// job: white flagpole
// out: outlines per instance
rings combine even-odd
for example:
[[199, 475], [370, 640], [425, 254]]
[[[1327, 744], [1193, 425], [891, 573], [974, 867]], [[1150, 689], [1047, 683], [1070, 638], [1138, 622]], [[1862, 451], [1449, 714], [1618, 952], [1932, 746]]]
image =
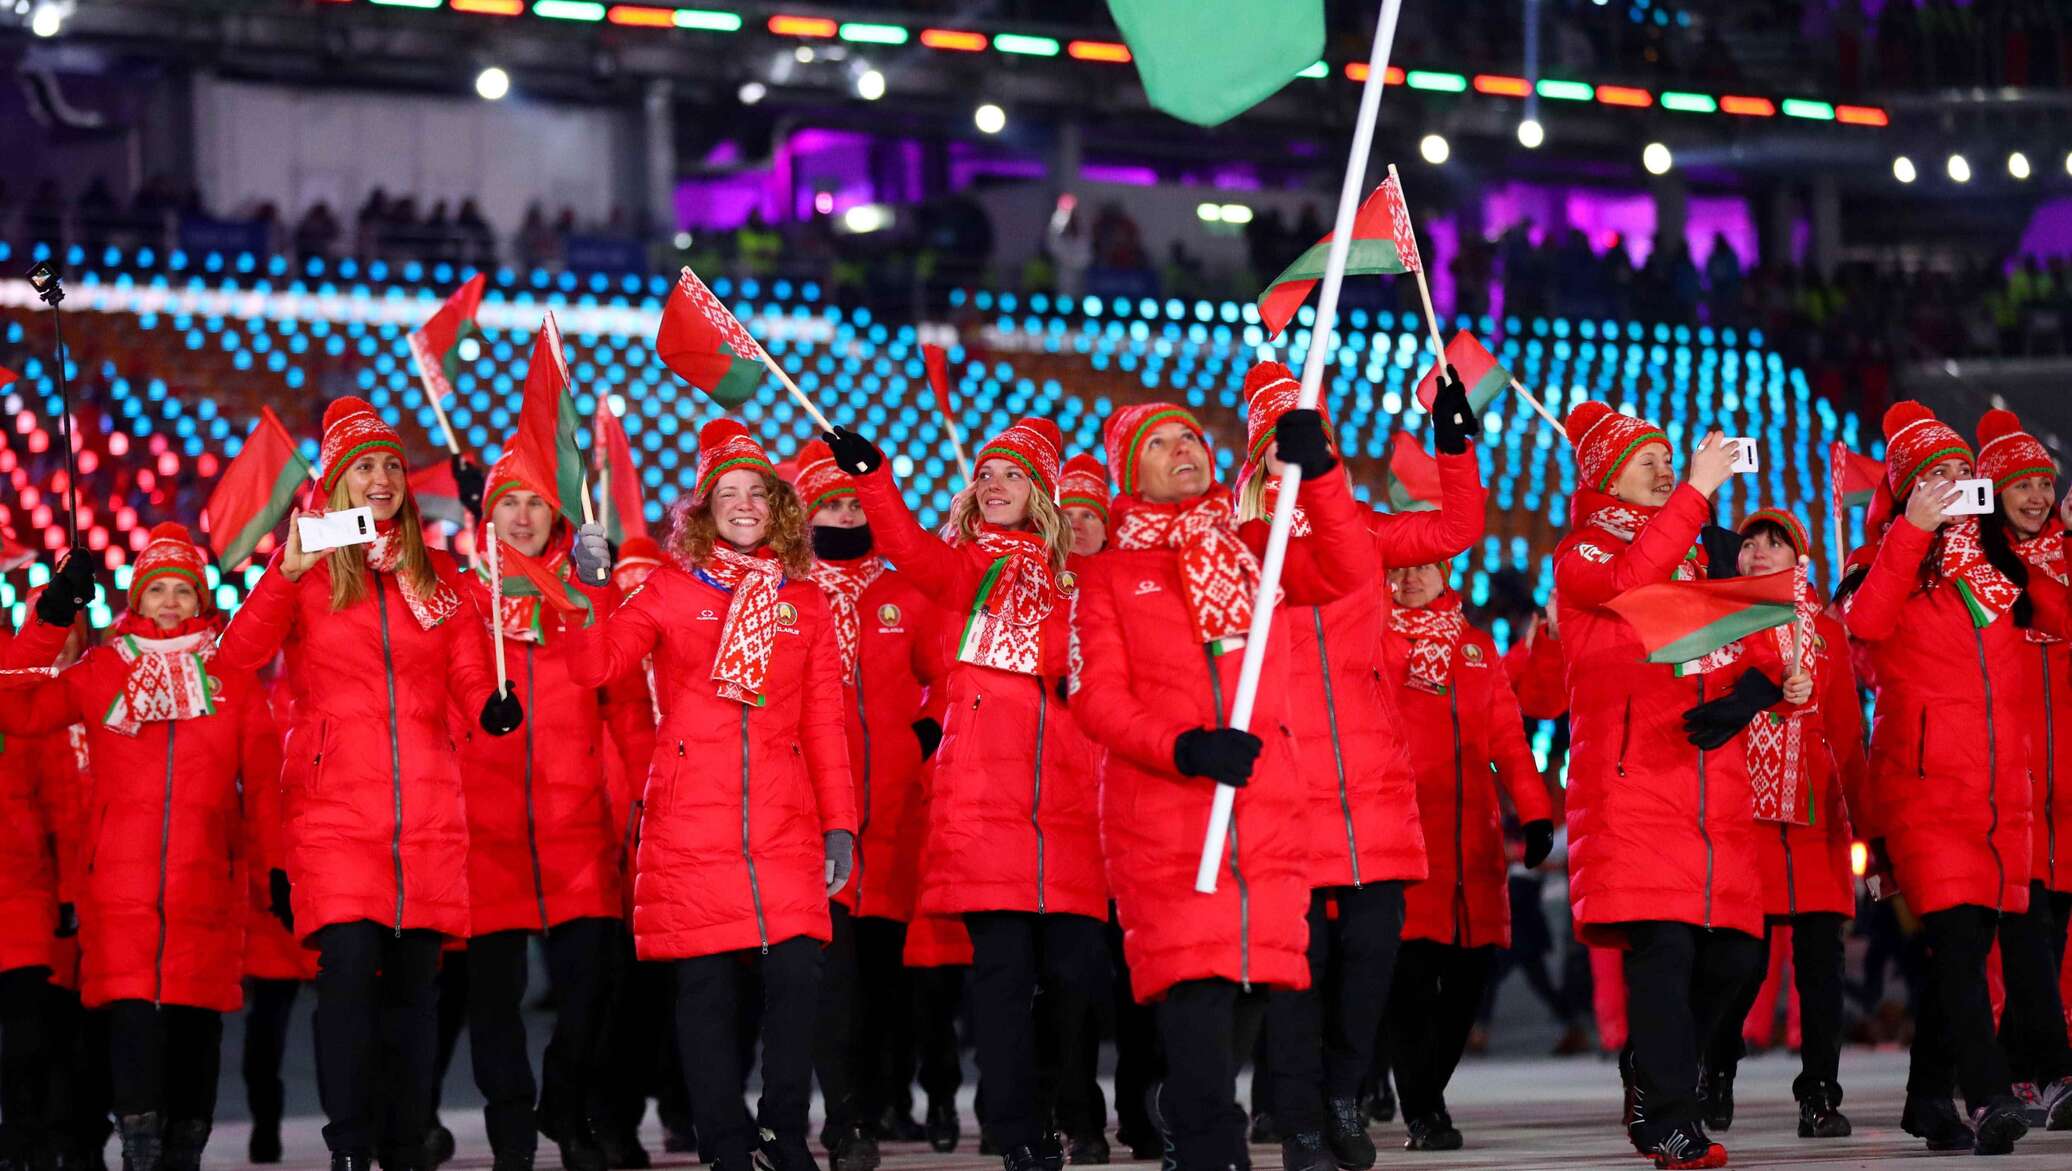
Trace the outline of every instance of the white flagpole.
[[[1300, 409], [1314, 409], [1319, 402], [1325, 361], [1332, 347], [1333, 328], [1357, 210], [1365, 180], [1382, 91], [1402, 0], [1383, 0], [1341, 192], [1314, 325], [1306, 355], [1298, 402]], [[1282, 470], [1259, 587], [1246, 640], [1240, 678], [1229, 717], [1230, 727], [1245, 729], [1251, 724], [1264, 664], [1267, 640], [1278, 595], [1301, 477], [1300, 467], [1289, 463]], [[1214, 893], [1230, 831], [1236, 789], [1218, 784], [1194, 886], [1201, 893]]]
[[506, 653], [503, 644], [503, 630], [501, 624], [501, 561], [497, 535], [493, 521], [486, 524], [487, 561], [490, 572], [490, 622], [497, 679], [497, 695], [502, 696], [507, 690]]

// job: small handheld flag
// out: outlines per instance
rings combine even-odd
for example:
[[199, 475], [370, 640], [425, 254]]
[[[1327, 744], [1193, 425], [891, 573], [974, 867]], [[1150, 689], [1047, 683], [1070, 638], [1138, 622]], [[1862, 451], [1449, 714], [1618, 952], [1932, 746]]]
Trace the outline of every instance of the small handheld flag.
[[[1445, 347], [1445, 363], [1452, 366], [1465, 387], [1470, 405], [1479, 414], [1510, 384], [1511, 377], [1471, 332], [1462, 329]], [[1440, 380], [1441, 366], [1436, 363], [1423, 374], [1416, 388], [1416, 399], [1427, 412], [1432, 409]]]
[[586, 492], [584, 463], [575, 436], [582, 420], [570, 393], [570, 376], [556, 319], [550, 311], [543, 321], [529, 360], [517, 429], [511, 443], [524, 478], [544, 495], [552, 507], [573, 523], [589, 523], [591, 508]]
[[1438, 465], [1435, 460], [1407, 430], [1399, 430], [1391, 437], [1387, 481], [1387, 496], [1391, 508], [1398, 512], [1436, 510], [1440, 498]]
[[408, 336], [409, 349], [417, 366], [427, 398], [436, 415], [449, 451], [458, 454], [460, 449], [443, 408], [443, 401], [454, 393], [453, 379], [458, 375], [461, 360], [459, 350], [461, 342], [479, 332], [476, 317], [486, 284], [486, 274], [478, 273], [459, 288], [423, 326]]
[[269, 406], [262, 406], [258, 421], [236, 457], [224, 468], [202, 511], [202, 526], [223, 570], [232, 570], [249, 558], [261, 540], [289, 515], [304, 478], [314, 479], [314, 469], [298, 451], [287, 430]]
[[[1354, 218], [1351, 246], [1345, 270], [1347, 275], [1384, 275], [1419, 271], [1421, 266], [1399, 183], [1392, 175], [1361, 204]], [[1278, 337], [1322, 277], [1332, 235], [1327, 233], [1271, 281], [1258, 300], [1259, 313], [1269, 337]]]
[[1798, 570], [1793, 568], [1759, 576], [1708, 580], [1659, 582], [1631, 589], [1605, 603], [1632, 626], [1647, 652], [1645, 662], [1677, 665], [1699, 659], [1746, 636], [1794, 621]]
[[728, 410], [751, 399], [762, 376], [767, 357], [761, 347], [689, 267], [682, 268], [676, 288], [666, 302], [656, 341], [656, 353], [668, 368]]

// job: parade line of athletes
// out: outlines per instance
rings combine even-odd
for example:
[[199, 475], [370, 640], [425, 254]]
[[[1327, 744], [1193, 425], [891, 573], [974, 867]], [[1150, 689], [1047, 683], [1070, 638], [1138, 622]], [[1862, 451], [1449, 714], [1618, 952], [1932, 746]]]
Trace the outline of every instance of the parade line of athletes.
[[[1119, 409], [1099, 455], [1064, 457], [1055, 425], [1029, 417], [986, 442], [940, 533], [923, 529], [870, 438], [838, 429], [779, 465], [739, 421], [710, 422], [666, 540], [609, 545], [597, 527], [573, 530], [506, 459], [463, 486], [480, 521], [549, 576], [489, 575], [428, 547], [398, 432], [357, 398], [325, 411], [318, 500], [373, 511], [372, 543], [306, 552], [296, 526], [227, 624], [186, 529], [160, 524], [133, 567], [125, 613], [82, 656], [88, 557], [70, 557], [4, 650], [0, 918], [9, 1166], [94, 1167], [112, 1114], [128, 1171], [195, 1171], [212, 1126], [222, 1024], [255, 976], [247, 1045], [255, 1162], [280, 1158], [280, 1046], [298, 980], [314, 980], [318, 1083], [333, 1171], [425, 1171], [453, 1152], [435, 1118], [438, 1081], [464, 1019], [496, 1171], [525, 1171], [544, 1133], [569, 1171], [647, 1165], [634, 1133], [650, 1094], [689, 1105], [671, 1132], [722, 1171], [817, 1168], [808, 1104], [817, 1074], [834, 1171], [872, 1171], [882, 1138], [960, 1143], [953, 1011], [967, 998], [980, 1073], [978, 1140], [1012, 1171], [1109, 1160], [1093, 1018], [1119, 982], [1118, 1143], [1182, 1171], [1249, 1167], [1235, 1075], [1264, 1031], [1258, 1075], [1288, 1171], [1372, 1166], [1371, 1101], [1392, 1072], [1412, 1152], [1461, 1147], [1444, 1095], [1509, 925], [1499, 787], [1517, 816], [1528, 868], [1550, 857], [1555, 803], [1525, 743], [1518, 694], [1573, 721], [1565, 838], [1573, 915], [1584, 942], [1621, 950], [1630, 1038], [1619, 1060], [1629, 1141], [1659, 1167], [1723, 1166], [1741, 1021], [1763, 977], [1771, 929], [1789, 924], [1805, 1019], [1797, 1134], [1816, 1141], [1849, 1134], [1837, 1061], [1852, 835], [1922, 924], [1929, 955], [1902, 1126], [1933, 1148], [2007, 1152], [2030, 1126], [2072, 1127], [2072, 1058], [2056, 983], [2072, 890], [2072, 678], [2064, 546], [2052, 461], [2006, 411], [1987, 416], [1976, 447], [1911, 401], [1892, 408], [1872, 544], [1854, 553], [1807, 646], [1768, 629], [1683, 666], [1654, 665], [1608, 601], [1644, 584], [1780, 571], [1813, 552], [1800, 519], [1768, 508], [1721, 530], [1709, 500], [1733, 470], [1733, 446], [1708, 434], [1683, 466], [1656, 425], [1585, 401], [1565, 419], [1578, 477], [1548, 614], [1506, 659], [1464, 616], [1446, 566], [1484, 533], [1475, 411], [1449, 374], [1433, 407], [1438, 509], [1390, 516], [1356, 502], [1321, 413], [1301, 409], [1288, 371], [1264, 362], [1246, 378], [1247, 435], [1237, 484], [1216, 483], [1207, 432], [1178, 404]], [[1228, 727], [1282, 460], [1303, 475], [1252, 731]], [[520, 1018], [530, 939], [542, 938], [558, 1016], [536, 1078]], [[1217, 785], [1238, 787], [1220, 881], [1203, 895], [1194, 879]], [[1979, 475], [2000, 491], [1991, 516], [1950, 516], [1955, 481]], [[82, 1005], [106, 1100], [72, 1067]], [[1986, 964], [1998, 940], [2007, 1006], [1997, 1032]], [[751, 1115], [743, 1090], [759, 1042], [762, 1096]], [[1867, 753], [1857, 688], [1877, 695]], [[497, 690], [491, 639], [502, 639], [509, 685]]]

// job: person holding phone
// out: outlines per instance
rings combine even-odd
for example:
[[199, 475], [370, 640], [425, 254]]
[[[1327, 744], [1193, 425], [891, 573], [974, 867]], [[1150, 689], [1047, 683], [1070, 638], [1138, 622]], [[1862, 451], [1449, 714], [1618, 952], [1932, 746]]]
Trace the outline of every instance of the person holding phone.
[[[656, 569], [609, 617], [593, 626], [567, 625], [563, 632], [573, 684], [600, 687], [652, 661], [661, 719], [645, 785], [632, 923], [639, 959], [673, 961], [676, 989], [675, 1027], [700, 1145], [719, 1171], [748, 1171], [757, 1156], [776, 1171], [814, 1171], [807, 1133], [823, 945], [832, 937], [828, 900], [850, 881], [858, 821], [843, 717], [838, 636], [812, 572], [804, 508], [739, 421], [722, 418], [701, 429], [694, 487], [676, 506], [666, 565]], [[762, 1099], [754, 1121], [742, 1107], [746, 1076], [736, 1018], [749, 968], [759, 969], [761, 984]], [[606, 580], [614, 559], [600, 525], [578, 531], [573, 556], [577, 582]]]
[[[2022, 633], [2034, 677], [2018, 691], [2031, 735], [2029, 765], [2032, 784], [2032, 868], [2027, 912], [2002, 914], [1999, 932], [2007, 997], [1999, 1035], [2031, 1123], [2055, 1130], [2072, 1129], [2072, 1045], [2068, 1045], [2058, 975], [2063, 969], [2068, 917], [2072, 917], [2072, 642], [2035, 624]], [[1997, 530], [2029, 569], [2032, 594], [2062, 597], [2067, 589], [2066, 531], [2057, 506], [2056, 467], [2047, 450], [2008, 410], [1990, 409], [1979, 423], [1978, 475], [1994, 484], [1995, 509], [1981, 533]]]
[[[466, 828], [458, 753], [450, 734], [449, 711], [473, 713], [485, 733], [504, 736], [521, 726], [524, 710], [510, 690], [498, 693], [485, 645], [475, 636], [454, 559], [427, 546], [398, 434], [364, 400], [345, 396], [325, 409], [318, 493], [326, 511], [369, 508], [376, 530], [373, 541], [314, 552], [304, 550], [297, 523], [220, 639], [214, 662], [224, 670], [257, 671], [283, 650], [295, 717], [286, 739], [281, 776], [284, 856], [274, 863], [296, 933], [319, 954], [316, 1019], [325, 1138], [335, 1171], [368, 1171], [378, 1142], [393, 1143], [384, 1161], [413, 1165], [429, 1125], [437, 1038], [435, 975], [442, 941], [469, 933]], [[396, 1104], [392, 1129], [380, 1117], [384, 1100]]]
[[1555, 597], [1567, 673], [1572, 734], [1567, 809], [1571, 907], [1583, 943], [1622, 951], [1629, 1042], [1620, 1055], [1630, 1141], [1660, 1168], [1724, 1166], [1728, 1153], [1705, 1131], [1696, 1096], [1702, 1044], [1713, 1035], [1736, 990], [1758, 970], [1762, 916], [1759, 861], [1742, 730], [1786, 698], [1779, 682], [1747, 662], [1738, 642], [1682, 666], [1649, 663], [1634, 630], [1606, 604], [1642, 584], [1703, 579], [1710, 568], [1702, 536], [1712, 496], [1731, 473], [1734, 451], [1717, 431], [1704, 436], [1680, 485], [1667, 436], [1652, 423], [1586, 401], [1569, 411], [1565, 427], [1578, 464], [1571, 530], [1554, 553]]
[[[1982, 1154], [2007, 1153], [2028, 1129], [2005, 1055], [1997, 1043], [1985, 967], [2000, 916], [2026, 912], [2030, 887], [2030, 716], [2020, 692], [2034, 677], [2025, 631], [2037, 626], [2039, 594], [2031, 594], [2029, 569], [1996, 526], [1948, 512], [1973, 472], [1973, 451], [1920, 402], [1901, 401], [1883, 416], [1887, 473], [1875, 511], [1902, 500], [1903, 510], [1884, 532], [1870, 569], [1845, 604], [1847, 630], [1870, 645], [1880, 690], [1870, 749], [1878, 834], [1871, 851], [1895, 876], [1928, 941], [1928, 959], [1901, 1126], [1934, 1150], [1969, 1149]], [[1952, 1087], [1962, 1090], [1970, 1116], [1968, 1125], [1952, 1105]]]

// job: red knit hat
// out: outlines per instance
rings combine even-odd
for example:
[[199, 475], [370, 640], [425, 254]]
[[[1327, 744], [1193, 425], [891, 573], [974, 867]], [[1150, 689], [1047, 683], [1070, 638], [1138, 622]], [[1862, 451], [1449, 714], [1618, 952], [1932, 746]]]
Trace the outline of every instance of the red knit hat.
[[839, 467], [831, 450], [825, 442], [817, 439], [803, 447], [794, 459], [795, 471], [792, 481], [801, 499], [808, 519], [819, 508], [835, 498], [856, 493], [856, 481]]
[[1796, 556], [1808, 557], [1812, 556], [1812, 544], [1805, 528], [1798, 518], [1789, 512], [1775, 508], [1762, 508], [1750, 514], [1741, 521], [1737, 531], [1746, 537], [1753, 527], [1764, 522], [1772, 523], [1783, 529]]
[[658, 568], [664, 564], [664, 555], [660, 546], [653, 538], [645, 536], [634, 536], [626, 539], [620, 546], [618, 556], [613, 568], [614, 577], [633, 568]]
[[1912, 400], [1902, 400], [1888, 407], [1881, 425], [1888, 445], [1885, 460], [1888, 480], [1895, 500], [1904, 501], [1922, 474], [1935, 464], [1949, 458], [1974, 459], [1973, 452], [1958, 433], [1941, 422], [1926, 405]]
[[1059, 492], [1059, 506], [1085, 508], [1098, 514], [1105, 525], [1110, 521], [1110, 498], [1107, 471], [1101, 461], [1093, 456], [1083, 453], [1072, 456], [1063, 466]]
[[210, 610], [204, 554], [193, 542], [189, 529], [180, 523], [164, 522], [151, 528], [148, 542], [134, 563], [128, 593], [129, 605], [133, 608], [138, 604], [145, 588], [150, 582], [160, 577], [175, 576], [189, 580], [200, 596], [203, 611]]
[[387, 448], [403, 456], [401, 436], [380, 417], [369, 403], [359, 397], [347, 396], [331, 402], [325, 410], [319, 462], [323, 469], [321, 487], [328, 496], [346, 468], [361, 454], [369, 449]]
[[702, 505], [719, 478], [727, 472], [739, 468], [752, 468], [775, 478], [775, 469], [763, 447], [752, 438], [743, 424], [730, 417], [722, 417], [706, 424], [700, 431], [697, 475], [690, 501], [693, 507]]
[[2018, 418], [2013, 412], [1997, 408], [1988, 411], [1978, 424], [1977, 475], [1992, 480], [1996, 491], [2006, 488], [2009, 484], [2032, 475], [2057, 476], [2054, 462], [2040, 441], [2023, 429]]
[[[1262, 463], [1277, 434], [1278, 423], [1285, 414], [1299, 407], [1300, 384], [1288, 367], [1277, 361], [1263, 361], [1254, 365], [1247, 373], [1244, 384], [1247, 433], [1245, 457], [1238, 478], [1240, 484], [1248, 482], [1255, 468]], [[1324, 412], [1321, 398], [1317, 410]], [[1328, 433], [1329, 421], [1326, 413], [1325, 422]]]
[[1602, 402], [1586, 401], [1571, 409], [1563, 423], [1577, 460], [1579, 484], [1606, 493], [1632, 457], [1651, 442], [1669, 447], [1668, 437], [1654, 423], [1617, 412]]
[[1043, 495], [1056, 499], [1063, 443], [1062, 434], [1055, 423], [1047, 419], [1025, 416], [987, 442], [976, 454], [973, 463], [975, 469], [990, 459], [1008, 459], [1022, 466], [1032, 477]]
[[485, 477], [486, 486], [482, 502], [483, 516], [487, 517], [502, 494], [517, 488], [537, 492], [536, 488], [522, 478], [514, 444], [507, 444], [502, 455], [490, 468]]
[[1208, 433], [1189, 410], [1172, 402], [1149, 402], [1126, 407], [1116, 412], [1107, 423], [1104, 440], [1109, 474], [1118, 495], [1134, 495], [1138, 489], [1137, 464], [1145, 438], [1160, 424], [1177, 421], [1184, 424], [1200, 437], [1205, 447], [1209, 444]]

